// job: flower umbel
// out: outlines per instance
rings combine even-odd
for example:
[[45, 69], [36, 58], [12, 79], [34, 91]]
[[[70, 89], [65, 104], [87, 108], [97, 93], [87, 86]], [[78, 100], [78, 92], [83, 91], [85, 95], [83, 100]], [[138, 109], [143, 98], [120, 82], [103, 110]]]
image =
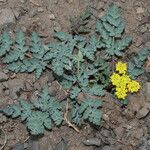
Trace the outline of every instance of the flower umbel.
[[127, 67], [126, 63], [120, 62], [119, 61], [116, 65], [116, 72], [117, 70], [119, 74], [125, 74], [127, 71]]
[[138, 91], [140, 89], [140, 85], [139, 82], [136, 81], [131, 79], [129, 75], [127, 73], [127, 67], [126, 63], [120, 62], [119, 61], [116, 65], [116, 71], [119, 73], [113, 73], [110, 78], [112, 83], [112, 86], [113, 84], [116, 88], [116, 90], [115, 95], [116, 95], [118, 99], [125, 99], [127, 95], [128, 91], [129, 92], [133, 93]]
[[133, 80], [131, 81], [127, 84], [128, 91], [132, 93], [137, 92], [140, 88], [140, 84], [136, 81]]

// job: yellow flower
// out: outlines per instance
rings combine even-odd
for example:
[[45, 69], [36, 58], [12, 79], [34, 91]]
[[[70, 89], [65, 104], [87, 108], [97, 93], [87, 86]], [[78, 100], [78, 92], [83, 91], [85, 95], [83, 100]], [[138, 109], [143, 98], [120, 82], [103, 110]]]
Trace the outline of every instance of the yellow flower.
[[114, 85], [118, 86], [120, 83], [121, 76], [119, 74], [115, 73], [113, 73], [110, 78], [113, 85]]
[[127, 95], [128, 92], [132, 92], [130, 93], [137, 92], [140, 88], [140, 84], [136, 81], [132, 80], [128, 74], [127, 73], [127, 67], [126, 63], [118, 62], [116, 65], [116, 71], [118, 71], [118, 73], [113, 73], [110, 78], [113, 86], [114, 84], [116, 87], [115, 86], [116, 90], [115, 95], [116, 95], [118, 99], [125, 99]]
[[117, 97], [117, 98], [121, 99], [125, 99], [127, 95], [127, 89], [125, 88], [120, 87], [118, 88], [117, 86], [115, 94]]
[[133, 80], [131, 81], [127, 84], [128, 91], [132, 93], [135, 92], [137, 92], [140, 88], [140, 84], [136, 81]]
[[130, 76], [129, 76], [125, 74], [123, 75], [122, 75], [120, 80], [120, 84], [125, 86], [131, 81]]
[[121, 74], [125, 74], [127, 70], [127, 66], [126, 63], [120, 62], [119, 61], [116, 65], [116, 71], [120, 72], [118, 73]]

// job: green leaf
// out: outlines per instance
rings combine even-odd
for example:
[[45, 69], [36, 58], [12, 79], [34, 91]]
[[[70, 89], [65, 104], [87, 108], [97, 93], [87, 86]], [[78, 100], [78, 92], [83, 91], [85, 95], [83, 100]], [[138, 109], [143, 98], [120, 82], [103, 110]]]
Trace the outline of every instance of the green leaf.
[[81, 89], [77, 87], [73, 87], [70, 92], [70, 98], [74, 99], [75, 98], [76, 98], [81, 91]]
[[94, 85], [91, 89], [90, 87], [90, 91], [89, 89], [90, 94], [98, 96], [104, 96], [105, 95], [105, 91], [103, 86], [101, 85], [96, 85], [98, 84]]

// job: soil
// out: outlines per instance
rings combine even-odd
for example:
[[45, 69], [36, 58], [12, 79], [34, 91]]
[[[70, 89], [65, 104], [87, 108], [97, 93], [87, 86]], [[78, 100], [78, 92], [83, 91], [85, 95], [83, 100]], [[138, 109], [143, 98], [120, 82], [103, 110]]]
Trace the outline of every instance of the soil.
[[[118, 102], [113, 99], [109, 92], [103, 99], [103, 119], [100, 127], [94, 127], [87, 124], [80, 129], [80, 133], [78, 133], [64, 123], [61, 127], [55, 128], [51, 131], [46, 131], [44, 135], [36, 138], [29, 135], [24, 124], [22, 124], [20, 120], [11, 120], [0, 114], [0, 150], [2, 150], [1, 145], [4, 150], [12, 150], [10, 149], [19, 150], [27, 149], [38, 150], [113, 150], [150, 150], [150, 112], [149, 114], [150, 106], [150, 77], [148, 72], [148, 76], [142, 76], [142, 89], [139, 93], [129, 96], [129, 103], [126, 108], [122, 108]], [[133, 44], [128, 48], [128, 53], [137, 52], [144, 44], [150, 48], [150, 0], [0, 0], [0, 16], [3, 15], [0, 19], [0, 24], [1, 32], [8, 31], [13, 35], [14, 31], [20, 29], [25, 32], [26, 36], [30, 35], [32, 31], [36, 31], [43, 37], [46, 42], [53, 40], [53, 35], [54, 31], [65, 31], [70, 32], [71, 30], [70, 18], [79, 15], [90, 5], [93, 15], [89, 24], [92, 28], [92, 23], [99, 17], [103, 15], [110, 3], [114, 2], [121, 7], [123, 17], [126, 21], [126, 25], [125, 34], [129, 35], [133, 37]], [[33, 74], [4, 74], [5, 70], [2, 70], [3, 67], [1, 63], [0, 68], [0, 107], [13, 103], [18, 97], [27, 99], [29, 97], [35, 97], [39, 89], [40, 89], [46, 84], [53, 85], [55, 89], [54, 79], [50, 71], [46, 71], [38, 81], [35, 81]], [[63, 100], [64, 91], [59, 91], [56, 96]], [[7, 135], [7, 141], [3, 138]], [[32, 144], [31, 148], [27, 148]]]

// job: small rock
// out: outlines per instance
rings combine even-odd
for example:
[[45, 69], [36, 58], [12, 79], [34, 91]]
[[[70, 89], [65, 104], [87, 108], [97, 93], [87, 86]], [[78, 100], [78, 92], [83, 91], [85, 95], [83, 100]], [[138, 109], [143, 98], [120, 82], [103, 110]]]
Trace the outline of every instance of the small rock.
[[150, 41], [148, 41], [145, 45], [146, 47], [150, 47]]
[[97, 5], [97, 9], [103, 9], [105, 5], [106, 4], [102, 1], [100, 1]]
[[30, 98], [31, 102], [37, 99], [38, 99], [39, 95], [39, 91], [38, 90], [34, 91], [34, 92]]
[[124, 133], [124, 128], [121, 126], [120, 126], [116, 128], [115, 129], [114, 131], [118, 138], [122, 138], [122, 137]]
[[55, 18], [54, 14], [49, 14], [48, 17], [50, 20], [55, 20]]
[[42, 0], [30, 0], [31, 3], [37, 6], [41, 6], [42, 4]]
[[67, 142], [62, 138], [60, 142], [56, 145], [55, 150], [67, 150], [68, 149], [67, 146]]
[[72, 3], [74, 1], [72, 0], [66, 0], [68, 4], [69, 3]]
[[8, 80], [9, 79], [8, 75], [6, 75], [1, 69], [0, 71], [0, 82], [3, 82]]
[[53, 26], [54, 30], [54, 31], [58, 32], [62, 30], [60, 29], [62, 29], [60, 24], [59, 23], [55, 21], [54, 24], [54, 28]]
[[21, 30], [25, 33], [27, 30], [27, 28], [23, 26], [22, 25]]
[[141, 33], [145, 33], [147, 31], [147, 27], [144, 25], [143, 24], [140, 28]]
[[143, 106], [143, 97], [141, 96], [134, 95], [130, 94], [128, 98], [129, 102], [128, 109], [135, 113], [137, 113]]
[[2, 83], [0, 83], [0, 94], [4, 92], [3, 91], [4, 87]]
[[19, 19], [21, 11], [20, 13], [20, 11], [15, 9], [14, 11], [13, 9], [13, 12], [15, 16], [16, 19]]
[[98, 14], [98, 18], [102, 18], [100, 17], [104, 16], [105, 12], [103, 11], [102, 11]]
[[5, 89], [7, 90], [4, 90], [4, 94], [7, 96], [9, 96], [9, 89]]
[[25, 3], [27, 1], [25, 0], [20, 0], [21, 3]]
[[3, 3], [7, 1], [8, 0], [0, 0], [0, 2], [4, 2]]
[[127, 1], [125, 0], [121, 0], [121, 2], [125, 3]]
[[141, 14], [145, 12], [143, 11], [145, 11], [143, 7], [138, 7], [136, 10], [137, 14]]
[[41, 7], [39, 7], [37, 11], [40, 12], [44, 12], [44, 9]]
[[144, 118], [150, 111], [150, 103], [145, 103], [145, 106], [141, 109], [139, 110], [141, 111], [138, 111], [137, 115], [136, 115], [138, 119]]
[[150, 23], [147, 23], [146, 26], [149, 30], [150, 32]]
[[110, 146], [105, 146], [100, 150], [112, 150]]
[[15, 24], [15, 18], [14, 14], [12, 10], [8, 8], [4, 8], [6, 9], [1, 9], [0, 12], [0, 26], [4, 26], [10, 24]]
[[91, 145], [96, 146], [101, 146], [101, 144], [102, 144], [100, 139], [96, 138], [92, 138], [88, 139], [84, 141], [83, 142], [84, 145], [89, 146], [93, 146]]
[[31, 17], [31, 18], [37, 15], [37, 11], [34, 9], [32, 9], [29, 13], [29, 17]]
[[148, 144], [150, 147], [150, 140], [148, 140]]

